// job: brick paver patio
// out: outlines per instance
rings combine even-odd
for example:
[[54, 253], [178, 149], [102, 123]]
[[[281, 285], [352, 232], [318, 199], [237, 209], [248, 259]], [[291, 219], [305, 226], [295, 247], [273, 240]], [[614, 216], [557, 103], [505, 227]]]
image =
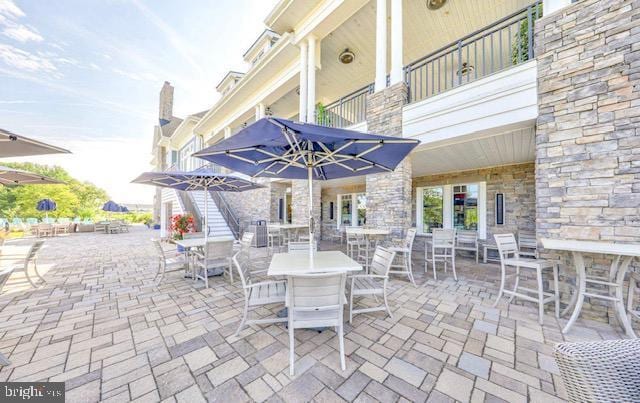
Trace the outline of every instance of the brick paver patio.
[[[177, 273], [170, 273], [159, 288], [152, 283], [156, 261], [150, 238], [158, 233], [138, 227], [128, 234], [80, 234], [48, 240], [40, 261], [48, 283], [37, 290], [28, 289], [20, 277], [13, 276], [0, 297], [0, 349], [13, 363], [0, 369], [0, 381], [50, 380], [66, 382], [67, 401], [173, 401], [193, 403], [203, 401], [409, 401], [556, 401], [565, 394], [551, 353], [555, 342], [621, 337], [615, 327], [581, 319], [566, 338], [559, 331], [566, 318], [559, 321], [548, 311], [543, 328], [537, 324], [537, 310], [532, 306], [500, 304], [501, 309], [491, 308], [497, 289], [498, 266], [481, 264], [459, 258], [458, 281], [440, 271], [438, 282], [424, 275], [420, 252], [414, 255], [417, 288], [401, 277], [392, 279], [390, 297], [393, 319], [382, 313], [355, 315], [353, 325], [346, 325], [347, 371], [340, 370], [335, 333], [330, 330], [320, 333], [310, 330], [296, 330], [296, 377], [288, 376], [288, 335], [282, 325], [249, 328], [233, 337], [242, 311], [243, 293], [238, 287], [216, 277], [208, 290]], [[281, 308], [276, 306], [258, 313], [269, 316]]]

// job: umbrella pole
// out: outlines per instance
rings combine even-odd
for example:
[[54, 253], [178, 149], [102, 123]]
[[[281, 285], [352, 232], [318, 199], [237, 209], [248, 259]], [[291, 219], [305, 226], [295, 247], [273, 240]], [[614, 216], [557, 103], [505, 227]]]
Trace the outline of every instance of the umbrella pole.
[[[205, 186], [204, 195], [205, 198], [204, 203], [204, 228], [203, 227], [205, 243], [204, 250], [204, 264], [205, 268], [204, 271], [204, 275], [208, 277], [208, 269], [207, 265], [208, 261], [208, 186]], [[209, 279], [205, 279], [206, 284]]]
[[313, 168], [310, 166], [308, 166], [308, 190], [309, 194], [308, 205], [309, 229], [309, 233], [310, 251], [313, 251], [314, 234], [315, 230], [315, 225], [312, 213], [313, 211], [313, 205], [312, 207], [313, 199], [312, 191], [313, 187]]

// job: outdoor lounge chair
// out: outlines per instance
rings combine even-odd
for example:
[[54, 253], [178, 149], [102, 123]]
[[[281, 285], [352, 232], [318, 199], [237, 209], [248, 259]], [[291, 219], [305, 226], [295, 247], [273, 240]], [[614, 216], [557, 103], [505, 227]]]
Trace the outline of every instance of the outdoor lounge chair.
[[479, 258], [479, 251], [478, 234], [476, 230], [458, 230], [456, 236], [456, 241], [455, 248], [456, 252], [461, 251], [468, 251], [475, 255], [475, 260], [477, 265]]
[[[552, 262], [544, 260], [524, 258], [520, 257], [517, 243], [514, 234], [495, 234], [494, 237], [499, 251], [501, 267], [501, 280], [499, 292], [493, 307], [497, 306], [503, 294], [511, 295], [508, 301], [509, 305], [515, 297], [536, 303], [539, 311], [539, 324], [543, 325], [544, 305], [553, 302], [555, 305], [555, 316], [559, 319], [558, 266]], [[537, 289], [526, 288], [519, 285], [521, 268], [525, 268], [535, 270], [537, 285]], [[554, 292], [545, 292], [543, 288], [543, 279], [542, 274], [544, 270], [552, 270], [553, 276]], [[515, 282], [512, 290], [505, 289], [505, 283], [507, 267], [514, 267], [516, 272], [510, 276], [515, 276]]]
[[194, 250], [192, 253], [195, 259], [193, 267], [194, 271], [193, 276], [194, 280], [202, 279], [205, 284], [205, 288], [208, 288], [208, 269], [213, 268], [223, 268], [229, 277], [229, 280], [232, 285], [233, 281], [232, 262], [231, 260], [233, 253], [233, 240], [231, 239], [227, 241], [212, 241], [207, 243], [206, 248], [206, 261], [205, 258], [205, 251]]
[[346, 368], [344, 351], [343, 308], [346, 301], [344, 293], [345, 292], [346, 274], [342, 273], [335, 274], [320, 274], [300, 276], [289, 276], [288, 280], [289, 288], [287, 295], [289, 345], [290, 376], [294, 376], [295, 348], [295, 329], [327, 327], [334, 327], [338, 336], [341, 368], [344, 372]]
[[[378, 246], [374, 253], [370, 267], [370, 274], [355, 274], [350, 276], [349, 317], [349, 322], [352, 323], [353, 314], [380, 311], [385, 311], [392, 317], [391, 311], [388, 305], [387, 296], [387, 288], [390, 269], [396, 254], [394, 251]], [[373, 307], [354, 309], [354, 297], [374, 297], [376, 300], [380, 294], [383, 298], [384, 305]]]
[[245, 325], [256, 324], [268, 324], [288, 321], [287, 317], [281, 318], [277, 317], [273, 318], [249, 319], [248, 317], [250, 308], [273, 304], [283, 304], [284, 307], [286, 293], [286, 281], [282, 280], [271, 280], [257, 281], [253, 276], [259, 272], [249, 270], [248, 256], [241, 250], [232, 257], [234, 265], [238, 272], [241, 282], [245, 301], [243, 315], [239, 326], [235, 334], [237, 336]]
[[153, 239], [152, 241], [156, 249], [158, 256], [158, 268], [154, 280], [158, 286], [162, 281], [164, 276], [166, 272], [180, 271], [185, 269], [186, 263], [183, 256], [167, 257], [167, 253], [164, 248], [161, 241], [158, 239]]
[[[434, 280], [437, 280], [436, 265], [437, 262], [444, 262], [444, 270], [446, 273], [447, 267], [447, 262], [450, 261], [452, 267], [454, 279], [457, 281], [457, 277], [455, 263], [455, 247], [456, 229], [448, 229], [434, 228], [432, 232], [431, 249], [431, 260], [433, 267]], [[427, 269], [427, 265], [425, 262], [425, 273]]]
[[[43, 283], [47, 281], [39, 274], [37, 267], [37, 260], [38, 254], [44, 244], [44, 240], [38, 240], [32, 244], [25, 256], [8, 255], [4, 254], [0, 255], [0, 262], [4, 261], [8, 262], [7, 267], [2, 266], [2, 272], [8, 276], [15, 271], [21, 271], [25, 273], [25, 276], [30, 284], [34, 288], [38, 288], [32, 276], [29, 272], [29, 268], [32, 266], [36, 277]], [[6, 278], [2, 281], [2, 286], [6, 282]], [[5, 270], [10, 270], [6, 274]], [[0, 286], [0, 291], [3, 289]]]

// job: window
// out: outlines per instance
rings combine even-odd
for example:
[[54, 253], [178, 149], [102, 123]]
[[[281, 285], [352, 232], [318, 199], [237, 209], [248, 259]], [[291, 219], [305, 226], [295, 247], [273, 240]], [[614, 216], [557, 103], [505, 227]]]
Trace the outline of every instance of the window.
[[486, 239], [486, 182], [471, 183], [416, 188], [416, 206], [416, 221], [418, 230], [424, 233], [430, 233], [435, 228], [453, 228], [461, 230], [473, 230], [477, 231], [480, 239]]
[[457, 185], [453, 187], [453, 227], [462, 230], [478, 230], [478, 184], [469, 184], [467, 185]]
[[429, 188], [424, 188], [423, 191], [422, 203], [423, 213], [422, 217], [423, 231], [427, 233], [431, 233], [433, 228], [443, 228], [444, 221], [443, 218], [444, 187], [431, 187]]
[[204, 164], [204, 160], [192, 157], [192, 154], [198, 151], [202, 148], [202, 137], [198, 136], [194, 137], [178, 151], [178, 169], [185, 171], [189, 171], [194, 170], [200, 167]]
[[504, 225], [505, 220], [504, 217], [504, 194], [502, 193], [497, 193], [496, 196], [495, 204], [496, 208], [495, 217], [496, 222], [494, 223], [497, 225]]
[[342, 225], [349, 226], [362, 226], [366, 224], [366, 193], [355, 193], [353, 194], [343, 194], [338, 196], [338, 226]]
[[329, 218], [330, 220], [334, 220], [334, 202], [330, 202], [329, 207]]

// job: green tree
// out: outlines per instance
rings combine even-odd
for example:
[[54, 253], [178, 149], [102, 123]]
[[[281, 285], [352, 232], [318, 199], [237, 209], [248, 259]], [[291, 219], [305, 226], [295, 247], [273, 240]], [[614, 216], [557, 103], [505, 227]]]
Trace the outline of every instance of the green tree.
[[46, 198], [54, 200], [57, 205], [57, 210], [49, 213], [49, 217], [63, 217], [70, 218], [79, 217], [85, 219], [90, 219], [96, 217], [102, 204], [108, 200], [107, 192], [89, 182], [82, 182], [75, 179], [63, 168], [56, 166], [51, 166], [29, 163], [4, 163], [4, 165], [36, 173], [64, 181], [64, 184], [52, 185], [29, 185], [10, 187], [0, 187], [0, 217], [12, 219], [16, 217], [24, 218], [33, 217], [43, 219], [45, 212], [36, 211], [36, 205], [39, 200]]

